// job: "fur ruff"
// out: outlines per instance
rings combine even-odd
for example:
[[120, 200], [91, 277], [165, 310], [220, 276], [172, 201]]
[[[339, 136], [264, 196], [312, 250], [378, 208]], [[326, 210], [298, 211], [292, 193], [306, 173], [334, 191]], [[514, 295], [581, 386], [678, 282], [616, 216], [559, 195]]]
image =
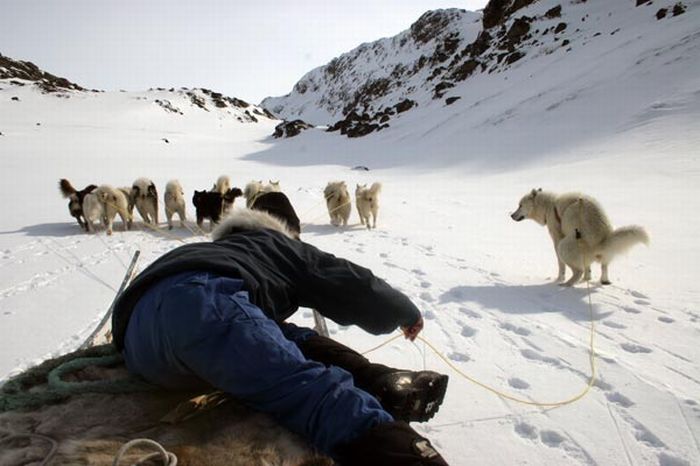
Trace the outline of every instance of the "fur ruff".
[[280, 232], [293, 239], [295, 238], [294, 234], [289, 230], [284, 222], [264, 211], [247, 209], [236, 209], [230, 214], [212, 231], [212, 239], [216, 241], [228, 235], [234, 230], [245, 230], [252, 231], [266, 229], [270, 229]]

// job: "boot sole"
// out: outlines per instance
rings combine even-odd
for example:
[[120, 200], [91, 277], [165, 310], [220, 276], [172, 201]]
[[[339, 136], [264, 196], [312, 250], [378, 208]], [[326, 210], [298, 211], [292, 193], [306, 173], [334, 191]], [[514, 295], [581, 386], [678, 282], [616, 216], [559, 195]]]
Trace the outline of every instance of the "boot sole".
[[408, 422], [425, 422], [432, 418], [438, 411], [444, 399], [449, 378], [447, 375], [441, 375], [425, 390], [421, 392], [412, 394], [401, 407], [395, 407], [392, 413], [395, 418]]

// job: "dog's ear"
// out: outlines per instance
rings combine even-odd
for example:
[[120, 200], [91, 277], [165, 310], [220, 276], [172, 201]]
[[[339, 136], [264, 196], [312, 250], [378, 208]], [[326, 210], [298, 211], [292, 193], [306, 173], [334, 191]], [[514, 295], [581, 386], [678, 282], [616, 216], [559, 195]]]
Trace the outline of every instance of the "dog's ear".
[[538, 190], [538, 192], [542, 192], [542, 188], [538, 188], [537, 192]]
[[532, 189], [531, 194], [531, 195], [533, 198], [536, 197], [538, 190], [534, 189]]

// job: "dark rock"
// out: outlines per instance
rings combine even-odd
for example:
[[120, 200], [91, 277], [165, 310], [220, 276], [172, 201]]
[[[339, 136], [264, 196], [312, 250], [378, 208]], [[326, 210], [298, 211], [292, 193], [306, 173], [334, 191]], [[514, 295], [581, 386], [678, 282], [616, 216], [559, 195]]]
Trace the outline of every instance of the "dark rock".
[[562, 47], [568, 45], [569, 45], [570, 41], [567, 39], [563, 41], [561, 45]]
[[313, 126], [301, 120], [297, 119], [292, 121], [284, 121], [276, 126], [272, 137], [278, 138], [285, 137], [287, 138], [296, 136], [303, 131], [313, 127]]
[[567, 24], [564, 22], [560, 22], [556, 27], [554, 31], [555, 34], [557, 34], [563, 31], [567, 28]]
[[483, 10], [482, 22], [484, 29], [488, 29], [498, 25], [503, 25], [508, 18], [517, 11], [535, 2], [537, 0], [490, 0]]
[[561, 16], [561, 12], [562, 8], [561, 5], [557, 5], [557, 6], [550, 9], [545, 13], [545, 17], [549, 19], [557, 18]]
[[455, 97], [450, 97], [446, 99], [445, 103], [446, 105], [450, 105], [460, 99], [462, 98], [459, 96], [453, 96]]
[[458, 67], [450, 74], [450, 78], [457, 81], [463, 81], [472, 74], [479, 64], [477, 60], [470, 59], [462, 64]]
[[686, 9], [685, 5], [684, 5], [680, 2], [679, 2], [674, 5], [672, 12], [674, 17], [679, 15], [685, 13]]
[[660, 20], [666, 17], [667, 13], [667, 9], [663, 8], [659, 10], [658, 10], [656, 14], [657, 21], [658, 20]]
[[389, 115], [386, 115], [386, 114], [382, 116], [379, 121], [380, 123], [384, 123], [390, 120], [390, 119]]
[[519, 51], [516, 51], [507, 56], [506, 60], [506, 64], [511, 64], [521, 59], [524, 55], [525, 54]]
[[635, 6], [637, 6], [637, 7], [642, 5], [651, 3], [651, 0], [637, 0]]
[[15, 96], [14, 96], [10, 99], [13, 101], [20, 101], [19, 97]]
[[414, 41], [418, 43], [427, 43], [438, 35], [443, 29], [449, 25], [453, 15], [449, 14], [446, 10], [427, 11], [414, 23], [410, 26], [410, 34]]
[[526, 34], [530, 31], [530, 19], [526, 17], [520, 17], [515, 20], [510, 28], [507, 33], [506, 36], [511, 42], [516, 43]]
[[405, 99], [394, 106], [395, 110], [396, 108], [397, 113], [401, 113], [406, 111], [417, 105], [416, 102], [409, 99]]
[[351, 170], [360, 171], [370, 171], [370, 169], [368, 167], [364, 166], [354, 166], [356, 167], [352, 167]]
[[470, 56], [475, 57], [480, 55], [486, 51], [490, 46], [492, 38], [488, 32], [484, 30], [479, 34], [477, 38], [469, 47], [469, 52]]
[[166, 143], [169, 143], [169, 140], [166, 138], [162, 138], [161, 140]]

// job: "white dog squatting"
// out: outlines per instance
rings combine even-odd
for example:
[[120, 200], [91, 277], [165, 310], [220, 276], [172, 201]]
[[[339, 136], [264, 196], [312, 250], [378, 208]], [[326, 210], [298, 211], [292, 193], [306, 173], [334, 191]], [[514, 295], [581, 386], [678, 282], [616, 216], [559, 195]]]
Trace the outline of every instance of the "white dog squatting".
[[601, 262], [601, 284], [610, 284], [608, 269], [609, 263], [618, 255], [639, 243], [649, 244], [649, 236], [643, 227], [634, 225], [614, 229], [602, 208], [594, 198], [578, 193], [569, 193], [558, 195], [538, 189], [534, 189], [521, 199], [518, 208], [510, 217], [517, 222], [527, 218], [547, 227], [552, 239], [558, 263], [558, 283], [565, 280], [565, 266], [569, 266], [574, 275], [562, 285], [572, 286], [583, 278], [588, 281], [591, 277], [590, 266], [592, 262]]

